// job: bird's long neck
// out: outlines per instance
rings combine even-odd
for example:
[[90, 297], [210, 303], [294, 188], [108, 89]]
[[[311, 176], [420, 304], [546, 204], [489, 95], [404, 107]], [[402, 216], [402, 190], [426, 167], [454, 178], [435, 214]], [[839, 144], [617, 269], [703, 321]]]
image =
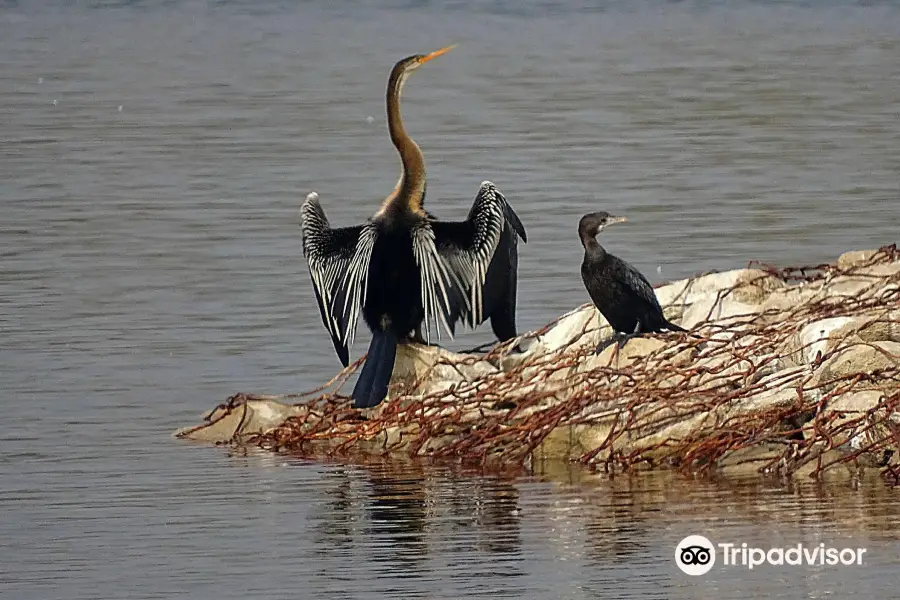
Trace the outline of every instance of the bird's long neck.
[[580, 235], [582, 243], [584, 247], [586, 256], [587, 256], [594, 260], [603, 260], [607, 254], [604, 248], [597, 242], [595, 235], [590, 235], [583, 231]]
[[424, 199], [426, 180], [424, 157], [418, 145], [405, 131], [400, 111], [400, 102], [401, 90], [405, 76], [402, 69], [391, 74], [388, 85], [386, 96], [388, 126], [391, 139], [400, 156], [402, 164], [401, 176], [394, 191], [385, 201], [382, 210], [398, 208], [415, 212], [421, 212]]

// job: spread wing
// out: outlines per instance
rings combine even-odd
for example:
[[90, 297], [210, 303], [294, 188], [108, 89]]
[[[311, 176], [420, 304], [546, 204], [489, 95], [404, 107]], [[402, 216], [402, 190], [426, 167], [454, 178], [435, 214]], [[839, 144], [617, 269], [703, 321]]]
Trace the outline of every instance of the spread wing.
[[431, 223], [438, 252], [450, 269], [465, 295], [465, 303], [452, 308], [455, 316], [463, 316], [472, 328], [484, 321], [484, 306], [483, 291], [487, 271], [498, 245], [506, 223], [506, 211], [508, 204], [492, 182], [485, 181], [481, 185], [467, 219], [461, 222], [435, 221]]
[[377, 232], [371, 224], [332, 229], [318, 199], [318, 194], [311, 192], [301, 207], [301, 223], [304, 255], [307, 260], [315, 294], [322, 321], [331, 336], [334, 347], [343, 365], [349, 365], [349, 347], [353, 342], [359, 314], [365, 301], [368, 269]]

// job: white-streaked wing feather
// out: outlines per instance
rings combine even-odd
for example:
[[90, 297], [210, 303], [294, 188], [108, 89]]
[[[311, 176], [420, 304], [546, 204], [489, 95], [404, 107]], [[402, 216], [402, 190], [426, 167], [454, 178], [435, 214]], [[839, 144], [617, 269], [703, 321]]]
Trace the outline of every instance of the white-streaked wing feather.
[[358, 317], [365, 299], [368, 269], [375, 237], [375, 229], [370, 224], [343, 228], [332, 228], [318, 200], [318, 195], [314, 192], [308, 195], [301, 208], [301, 223], [303, 242], [303, 251], [308, 263], [310, 274], [323, 322], [331, 337], [338, 354], [344, 364], [348, 363], [348, 348], [353, 343]]
[[504, 230], [506, 201], [494, 184], [485, 180], [481, 185], [466, 221], [458, 223], [434, 223], [438, 252], [443, 257], [466, 294], [466, 306], [460, 311], [467, 319], [469, 326], [474, 328], [483, 321], [483, 289], [487, 271]]
[[426, 341], [430, 342], [431, 328], [435, 324], [437, 338], [441, 337], [441, 327], [453, 338], [452, 324], [455, 320], [456, 312], [460, 311], [459, 304], [466, 299], [460, 290], [461, 282], [439, 253], [435, 243], [435, 235], [430, 223], [426, 222], [412, 228], [412, 241], [414, 258], [420, 270], [421, 284], [420, 290], [424, 313], [424, 330]]
[[[368, 223], [361, 228], [353, 256], [350, 262], [343, 281], [343, 287], [346, 291], [343, 309], [346, 318], [355, 324], [361, 311], [366, 299], [369, 268], [374, 246], [377, 236], [377, 230], [373, 223]], [[352, 344], [355, 337], [355, 327], [350, 331], [348, 344]]]

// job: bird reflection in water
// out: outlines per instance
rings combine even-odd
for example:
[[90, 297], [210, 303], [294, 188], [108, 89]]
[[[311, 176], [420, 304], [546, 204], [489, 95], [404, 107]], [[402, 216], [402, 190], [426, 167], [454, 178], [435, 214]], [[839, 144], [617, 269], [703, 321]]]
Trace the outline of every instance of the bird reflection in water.
[[[469, 557], [472, 552], [491, 554], [518, 554], [521, 550], [519, 512], [518, 508], [519, 492], [508, 482], [476, 476], [472, 477], [418, 464], [389, 462], [348, 467], [328, 475], [335, 482], [328, 492], [330, 499], [319, 516], [317, 543], [323, 545], [323, 551], [359, 554], [361, 545], [374, 563], [381, 563], [386, 571], [403, 578], [403, 572], [416, 573], [417, 578], [432, 568], [455, 568], [445, 562], [448, 556]], [[522, 575], [516, 566], [492, 569], [491, 575]], [[431, 564], [437, 558], [440, 564]]]

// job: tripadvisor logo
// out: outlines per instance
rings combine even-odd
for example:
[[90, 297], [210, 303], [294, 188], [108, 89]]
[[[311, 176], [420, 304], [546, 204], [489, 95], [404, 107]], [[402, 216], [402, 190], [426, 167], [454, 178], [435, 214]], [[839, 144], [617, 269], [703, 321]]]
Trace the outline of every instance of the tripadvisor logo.
[[698, 535], [690, 535], [679, 542], [675, 550], [676, 565], [686, 574], [696, 576], [707, 574], [716, 563], [717, 554], [721, 555], [721, 565], [728, 567], [745, 567], [751, 570], [766, 564], [773, 566], [857, 566], [862, 565], [863, 556], [868, 550], [864, 548], [840, 548], [828, 547], [823, 543], [811, 547], [800, 544], [786, 548], [778, 547], [767, 549], [751, 547], [747, 544], [723, 543], [713, 544], [708, 538]]
[[714, 545], [706, 537], [698, 535], [690, 535], [682, 540], [676, 547], [675, 558], [677, 566], [686, 574], [696, 576], [705, 574], [714, 566], [716, 559], [716, 553]]

